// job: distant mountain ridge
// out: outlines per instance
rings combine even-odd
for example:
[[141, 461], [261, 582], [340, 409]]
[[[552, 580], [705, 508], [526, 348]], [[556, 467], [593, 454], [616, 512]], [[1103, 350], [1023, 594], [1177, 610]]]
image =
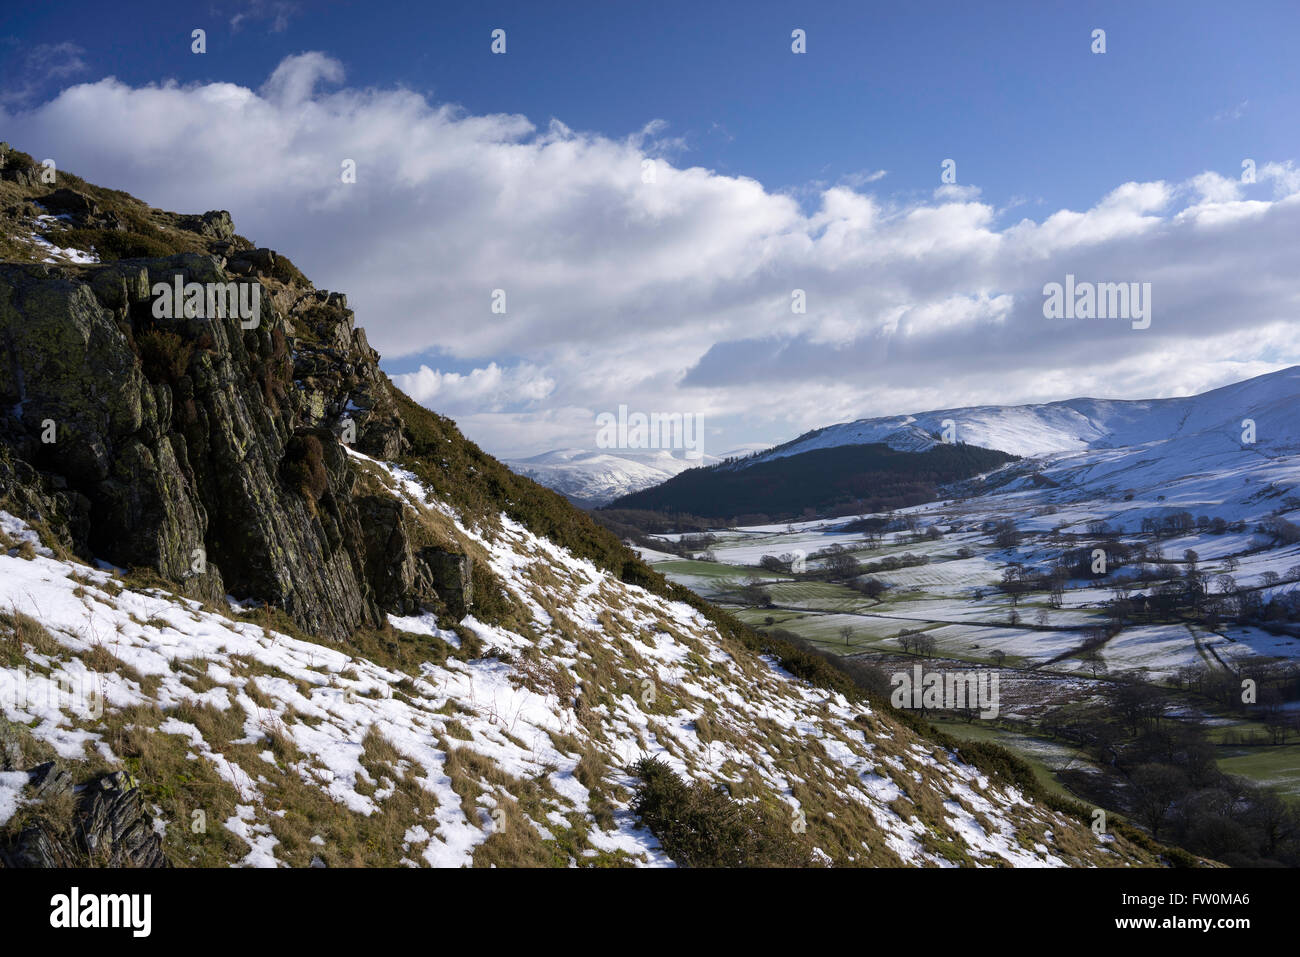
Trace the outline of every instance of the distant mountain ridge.
[[640, 452], [610, 450], [556, 449], [533, 457], [502, 461], [515, 472], [531, 479], [582, 505], [602, 505], [620, 497], [659, 485], [686, 470], [704, 465], [713, 465], [731, 458], [747, 456], [769, 446], [753, 443], [717, 456], [704, 455], [701, 459], [688, 459], [675, 455], [670, 450], [647, 450]]
[[883, 443], [899, 451], [922, 451], [938, 445], [945, 427], [950, 421], [957, 441], [1023, 456], [1130, 446], [1212, 430], [1241, 432], [1241, 418], [1252, 417], [1272, 423], [1257, 435], [1258, 442], [1290, 447], [1300, 441], [1300, 428], [1289, 411], [1300, 398], [1300, 367], [1290, 367], [1197, 395], [1153, 400], [1116, 400], [1078, 398], [1042, 404], [961, 407], [906, 415], [863, 419], [815, 430], [730, 467], [747, 468], [765, 461], [838, 446]]
[[742, 525], [794, 518], [872, 512], [920, 504], [934, 499], [939, 487], [996, 470], [1014, 458], [1007, 453], [959, 443], [940, 443], [921, 451], [898, 450], [881, 443], [812, 449], [799, 455], [779, 457], [749, 465], [753, 460], [687, 471], [658, 486], [617, 499], [610, 507], [730, 520]]
[[[1261, 464], [1300, 451], [1300, 425], [1293, 412], [1300, 404], [1300, 367], [1291, 367], [1194, 396], [1147, 400], [1072, 399], [1037, 405], [966, 407], [856, 421], [817, 430], [762, 453], [675, 477], [661, 486], [624, 496], [611, 503], [617, 508], [674, 512], [720, 518], [787, 518], [805, 513], [843, 514], [916, 504], [939, 492], [940, 487], [999, 468], [1012, 456], [1025, 460], [1014, 469], [999, 472], [998, 483], [1034, 473], [1050, 473], [1087, 494], [1124, 494], [1127, 489], [1180, 480], [1194, 474], [1214, 474], [1217, 481], [1240, 479]], [[953, 449], [965, 450], [959, 460], [942, 454]]]

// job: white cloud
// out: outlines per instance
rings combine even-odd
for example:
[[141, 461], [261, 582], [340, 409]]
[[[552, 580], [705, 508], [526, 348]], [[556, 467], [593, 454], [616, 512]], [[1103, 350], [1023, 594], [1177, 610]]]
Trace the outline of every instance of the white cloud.
[[1275, 197], [1280, 198], [1285, 198], [1300, 192], [1300, 170], [1291, 159], [1281, 163], [1273, 162], [1266, 163], [1259, 171], [1259, 179], [1273, 182]]
[[[349, 88], [342, 64], [318, 52], [287, 58], [258, 91], [232, 84], [129, 86], [111, 78], [73, 87], [35, 109], [0, 115], [8, 140], [95, 181], [131, 191], [155, 205], [176, 210], [230, 209], [240, 232], [286, 253], [319, 284], [346, 291], [376, 348], [415, 371], [397, 379], [419, 399], [457, 418], [475, 440], [499, 455], [527, 455], [558, 445], [590, 446], [595, 411], [618, 408], [703, 413], [725, 446], [784, 437], [843, 418], [980, 402], [1033, 401], [1079, 394], [1134, 396], [1223, 383], [1248, 370], [1300, 360], [1294, 336], [1285, 332], [1300, 296], [1294, 265], [1300, 220], [1300, 172], [1291, 160], [1261, 163], [1258, 177], [1275, 195], [1209, 171], [1184, 182], [1125, 182], [1084, 210], [1061, 209], [1000, 227], [997, 208], [972, 187], [948, 188], [922, 200], [861, 191], [884, 172], [863, 172], [821, 189], [806, 213], [796, 200], [750, 179], [672, 163], [686, 146], [655, 119], [621, 140], [572, 130], [557, 119], [541, 127], [517, 114], [472, 115], [405, 89]], [[1070, 274], [1093, 281], [1152, 281], [1156, 315], [1144, 333], [1113, 323], [1050, 324], [1042, 315], [1042, 285]], [[807, 313], [791, 312], [791, 291], [806, 291]], [[345, 158], [357, 163], [356, 184], [339, 180]], [[496, 288], [508, 295], [505, 315], [491, 312]], [[643, 160], [655, 158], [654, 182], [643, 182]]]
[[1192, 178], [1189, 182], [1190, 187], [1198, 193], [1205, 202], [1220, 203], [1235, 201], [1241, 198], [1243, 185], [1239, 179], [1228, 178], [1212, 171], [1206, 171]]
[[534, 403], [544, 399], [553, 391], [555, 383], [534, 366], [525, 363], [507, 370], [492, 362], [488, 367], [475, 369], [467, 374], [436, 371], [423, 364], [417, 372], [394, 376], [395, 383], [415, 400], [449, 414], [466, 413], [485, 409], [496, 411], [520, 403]]
[[887, 174], [887, 170], [880, 169], [872, 171], [864, 170], [844, 175], [840, 180], [840, 184], [848, 186], [855, 189], [859, 189], [865, 186], [883, 179]]
[[241, 8], [228, 20], [233, 33], [238, 33], [246, 22], [270, 21], [269, 29], [271, 33], [280, 33], [287, 29], [290, 18], [300, 12], [298, 4], [281, 0], [248, 0], [237, 5]]
[[1242, 101], [1231, 108], [1218, 112], [1213, 116], [1213, 120], [1217, 122], [1228, 120], [1234, 121], [1241, 118], [1247, 111], [1249, 100], [1243, 99]]

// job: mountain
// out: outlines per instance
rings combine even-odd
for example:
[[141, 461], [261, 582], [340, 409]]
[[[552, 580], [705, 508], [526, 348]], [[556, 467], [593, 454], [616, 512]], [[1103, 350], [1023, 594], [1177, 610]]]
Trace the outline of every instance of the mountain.
[[745, 456], [766, 449], [767, 445], [753, 444], [736, 449], [719, 456], [704, 455], [699, 460], [680, 457], [667, 450], [627, 451], [597, 451], [573, 449], [555, 450], [528, 458], [503, 460], [512, 470], [558, 492], [578, 504], [588, 506], [604, 505], [619, 497], [658, 485], [688, 469], [721, 462], [729, 458]]
[[[1129, 486], [1150, 488], [1210, 473], [1222, 474], [1226, 494], [1241, 499], [1247, 472], [1266, 469], [1269, 462], [1300, 450], [1300, 427], [1291, 411], [1300, 403], [1300, 367], [1292, 367], [1194, 396], [1152, 400], [1105, 400], [1081, 398], [1038, 405], [964, 407], [829, 426], [742, 460], [685, 473], [660, 486], [616, 499], [611, 507], [754, 519], [795, 517], [810, 512], [844, 514], [913, 505], [937, 496], [941, 485], [987, 472], [1018, 456], [1026, 461], [995, 476], [998, 483], [1031, 473], [1070, 485], [1087, 480], [1087, 495], [1106, 488], [1121, 494]], [[957, 449], [981, 449], [1006, 454], [1000, 459], [969, 452], [959, 458]], [[955, 442], [942, 441], [945, 431]]]
[[[1045, 792], [1028, 765], [991, 746], [957, 742], [873, 696], [859, 671], [786, 638], [761, 635], [658, 574], [566, 500], [506, 468], [390, 384], [342, 295], [315, 288], [287, 258], [238, 236], [228, 214], [174, 215], [62, 172], [57, 190], [41, 184], [30, 156], [0, 153], [0, 341], [0, 828], [0, 863], [7, 867], [103, 863], [122, 866], [885, 865], [1135, 866], [1190, 860], [1122, 824], [1095, 838], [1089, 809]], [[209, 314], [219, 288], [255, 306], [232, 316]]]
[[990, 477], [983, 491], [996, 491], [1025, 502], [1028, 491], [1041, 488], [1055, 504], [1090, 502], [1111, 529], [1138, 532], [1146, 521], [1164, 520], [1177, 511], [1229, 522], [1266, 523], [1279, 516], [1294, 518], [1300, 475], [1300, 426], [1293, 413], [1300, 401], [1300, 367], [1291, 367], [1191, 397], [1148, 401], [1098, 403], [1094, 419], [1105, 431], [1077, 450], [1051, 452], [1024, 459]]
[[1082, 398], [1036, 405], [962, 407], [901, 416], [858, 420], [813, 431], [738, 464], [742, 468], [819, 449], [881, 442], [897, 450], [918, 451], [939, 445], [945, 425], [951, 421], [957, 441], [1021, 456], [1127, 446], [1209, 432], [1241, 434], [1241, 419], [1251, 415], [1272, 425], [1259, 431], [1259, 444], [1279, 447], [1300, 441], [1300, 426], [1285, 411], [1300, 395], [1300, 367], [1293, 367], [1190, 397], [1144, 400], [1105, 400]]

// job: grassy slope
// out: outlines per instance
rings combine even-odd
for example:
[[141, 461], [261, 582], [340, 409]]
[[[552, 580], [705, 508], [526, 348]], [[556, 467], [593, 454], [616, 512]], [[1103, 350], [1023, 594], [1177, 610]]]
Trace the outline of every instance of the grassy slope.
[[[922, 736], [952, 751], [993, 778], [1012, 783], [1041, 803], [1090, 825], [1091, 809], [1044, 786], [1040, 776], [1030, 764], [1008, 750], [990, 742], [962, 740], [937, 729], [912, 712], [895, 710], [885, 701], [870, 695], [838, 657], [822, 653], [810, 644], [760, 632], [651, 569], [613, 535], [558, 494], [514, 473], [466, 439], [450, 419], [425, 409], [392, 385], [413, 449], [404, 464], [469, 516], [489, 522], [497, 510], [580, 556], [657, 595], [692, 606], [712, 622], [724, 636], [755, 653], [774, 657], [787, 670], [810, 683], [864, 702]], [[1195, 859], [1181, 850], [1165, 848], [1141, 832], [1122, 826], [1124, 837], [1182, 866], [1193, 866]]]

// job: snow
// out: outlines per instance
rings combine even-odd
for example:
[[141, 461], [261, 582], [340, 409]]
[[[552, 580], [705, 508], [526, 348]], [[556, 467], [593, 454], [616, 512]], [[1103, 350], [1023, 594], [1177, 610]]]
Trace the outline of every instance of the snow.
[[[79, 264], [93, 264], [101, 262], [96, 254], [72, 248], [62, 248], [55, 245], [36, 232], [29, 234], [28, 239], [47, 254], [42, 262], [53, 263], [63, 261]], [[48, 228], [60, 220], [70, 221], [71, 217], [66, 215], [55, 216], [46, 214], [35, 217], [42, 227]]]
[[1300, 390], [1300, 367], [1293, 367], [1195, 396], [1152, 400], [1105, 400], [1082, 398], [1040, 405], [963, 407], [909, 415], [860, 420], [817, 430], [736, 466], [740, 467], [813, 450], [852, 444], [885, 443], [899, 450], [923, 450], [936, 445], [949, 419], [955, 425], [956, 440], [1025, 457], [1129, 446], [1213, 433], [1222, 437], [1226, 448], [1234, 436], [1239, 447], [1243, 417], [1257, 420], [1259, 445], [1264, 448], [1296, 447], [1300, 429], [1289, 407]]
[[6, 824], [18, 809], [21, 803], [21, 791], [28, 782], [30, 776], [24, 771], [0, 771], [0, 826]]
[[503, 460], [512, 470], [560, 493], [585, 503], [606, 504], [621, 496], [658, 485], [688, 469], [715, 464], [729, 457], [744, 456], [767, 447], [755, 444], [732, 450], [720, 456], [705, 455], [692, 459], [665, 449], [643, 451], [562, 449], [549, 451], [529, 458]]
[[[350, 654], [347, 648], [299, 640], [162, 592], [122, 589], [112, 569], [59, 561], [50, 554], [0, 556], [0, 603], [39, 619], [64, 652], [39, 662], [50, 674], [0, 667], [0, 711], [72, 760], [94, 749], [113, 761], [90, 696], [48, 693], [64, 684], [95, 693], [105, 711], [154, 702], [165, 714], [154, 733], [180, 737], [192, 760], [207, 762], [238, 796], [236, 812], [221, 824], [245, 844], [241, 866], [272, 867], [282, 863], [268, 784], [276, 758], [261, 742], [272, 730], [290, 740], [301, 755], [287, 770], [355, 815], [387, 814], [393, 782], [374, 780], [360, 761], [367, 734], [378, 733], [400, 755], [412, 781], [431, 796], [434, 810], [405, 831], [405, 862], [442, 866], [467, 866], [495, 826], [491, 813], [509, 789], [487, 783], [468, 815], [447, 769], [450, 749], [471, 751], [511, 780], [541, 782], [543, 811], [532, 825], [550, 835], [582, 819], [590, 850], [626, 853], [639, 865], [666, 866], [672, 863], [630, 812], [632, 782], [623, 770], [643, 756], [658, 755], [689, 778], [715, 780], [747, 771], [796, 809], [793, 787], [803, 782], [768, 750], [771, 733], [810, 756], [822, 787], [838, 787], [847, 799], [862, 804], [884, 832], [881, 840], [906, 863], [946, 864], [919, 842], [927, 823], [903, 820], [890, 808], [904, 765], [873, 758], [874, 745], [853, 722], [865, 706], [802, 683], [779, 668], [743, 665], [726, 651], [711, 624], [687, 604], [666, 601], [610, 575], [501, 515], [493, 530], [457, 523], [458, 531], [484, 549], [488, 564], [532, 618], [529, 637], [467, 615], [460, 623], [501, 657], [422, 662], [415, 678]], [[573, 698], [523, 676], [524, 658], [536, 648], [543, 667], [568, 671], [595, 651], [615, 657], [618, 688], [607, 688], [580, 723]], [[237, 704], [246, 713], [241, 742], [254, 745], [254, 766], [243, 766], [173, 711], [184, 702], [226, 710]], [[613, 825], [603, 829], [591, 814], [592, 795], [575, 774], [581, 755], [562, 749], [561, 742], [579, 734], [601, 752], [622, 792], [609, 797]], [[384, 481], [410, 508], [453, 514], [407, 471], [350, 452], [379, 469]], [[1018, 845], [1010, 821], [1004, 833], [986, 835], [972, 852], [1013, 863], [1060, 863], [1049, 851], [1031, 855]], [[913, 759], [941, 774], [946, 796], [965, 802], [972, 769], [918, 750]], [[390, 616], [393, 627], [460, 647], [460, 638], [430, 615]], [[79, 658], [101, 643], [128, 668], [101, 674], [89, 672]], [[703, 739], [697, 721], [705, 711], [738, 734], [735, 743]], [[648, 686], [680, 703], [670, 715], [642, 704]], [[0, 777], [0, 808], [12, 808], [17, 779]], [[31, 531], [5, 512], [0, 524], [18, 539]], [[198, 671], [215, 685], [200, 693], [182, 679]], [[539, 599], [561, 608], [568, 623], [562, 630]], [[134, 675], [157, 683], [148, 693]], [[609, 633], [611, 612], [622, 632]], [[1009, 791], [996, 801], [1015, 803]], [[962, 830], [970, 823], [953, 811]]]

